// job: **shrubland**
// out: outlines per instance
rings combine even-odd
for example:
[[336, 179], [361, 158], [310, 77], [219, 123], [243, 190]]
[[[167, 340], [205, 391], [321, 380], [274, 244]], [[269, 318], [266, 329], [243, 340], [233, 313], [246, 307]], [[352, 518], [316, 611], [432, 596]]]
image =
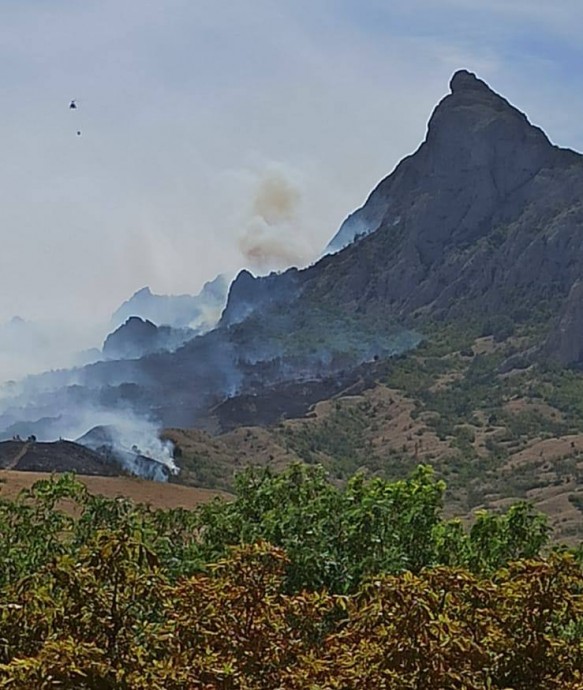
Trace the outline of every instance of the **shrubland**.
[[583, 576], [580, 551], [550, 546], [546, 520], [525, 503], [517, 503], [501, 514], [480, 512], [471, 526], [442, 517], [444, 486], [427, 467], [420, 466], [406, 479], [394, 482], [357, 473], [342, 487], [330, 483], [322, 467], [295, 464], [280, 475], [252, 468], [238, 477], [234, 501], [217, 500], [194, 511], [158, 511], [123, 500], [92, 496], [70, 475], [39, 482], [15, 501], [0, 500], [0, 688], [130, 689], [177, 690], [201, 688], [239, 689], [458, 688], [572, 689], [583, 688]]

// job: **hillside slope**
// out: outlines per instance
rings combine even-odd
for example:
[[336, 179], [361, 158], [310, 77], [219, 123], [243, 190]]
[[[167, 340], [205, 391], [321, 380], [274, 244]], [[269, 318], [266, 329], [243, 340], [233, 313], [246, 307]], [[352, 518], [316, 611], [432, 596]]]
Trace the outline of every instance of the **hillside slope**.
[[[583, 156], [557, 147], [520, 112], [471, 73], [461, 70], [451, 78], [451, 90], [431, 115], [425, 142], [377, 186], [364, 206], [351, 217], [366, 229], [349, 246], [305, 269], [256, 278], [244, 270], [233, 283], [219, 327], [176, 350], [129, 361], [102, 362], [70, 372], [58, 372], [26, 382], [22, 394], [11, 401], [0, 416], [0, 429], [23, 419], [31, 423], [44, 417], [59, 417], [55, 428], [79, 408], [131, 409], [172, 427], [207, 427], [215, 409], [234, 396], [258, 396], [274, 387], [342, 376], [361, 365], [409, 351], [434, 332], [436, 320], [487, 334], [518, 330], [529, 334], [523, 345], [530, 361], [541, 358], [567, 364], [579, 361], [583, 319], [577, 311], [577, 282], [583, 275], [583, 201]], [[317, 403], [316, 386], [306, 386], [308, 404]], [[290, 414], [284, 405], [278, 415]], [[321, 386], [323, 400], [328, 386]], [[301, 399], [294, 407], [304, 409]], [[303, 397], [299, 386], [295, 398]]]
[[[535, 366], [504, 372], [499, 368], [512, 352], [525, 346], [525, 336], [513, 336], [499, 342], [491, 336], [472, 339], [466, 337], [423, 344], [417, 351], [400, 358], [370, 365], [358, 382], [314, 405], [304, 416], [261, 426], [262, 410], [282, 399], [278, 387], [263, 393], [263, 400], [255, 405], [257, 424], [235, 428], [214, 436], [199, 430], [169, 429], [164, 434], [176, 444], [178, 465], [182, 468], [177, 480], [189, 484], [232, 489], [234, 474], [250, 464], [266, 465], [277, 471], [295, 461], [324, 464], [334, 481], [342, 482], [359, 469], [394, 480], [405, 476], [419, 463], [431, 464], [448, 485], [447, 513], [469, 518], [479, 508], [500, 508], [517, 499], [530, 499], [538, 509], [548, 514], [556, 537], [572, 543], [583, 537], [583, 377], [579, 372]], [[234, 400], [231, 410], [239, 420], [242, 415]], [[253, 398], [244, 398], [238, 405], [253, 406]], [[229, 427], [229, 419], [222, 418], [223, 427]]]

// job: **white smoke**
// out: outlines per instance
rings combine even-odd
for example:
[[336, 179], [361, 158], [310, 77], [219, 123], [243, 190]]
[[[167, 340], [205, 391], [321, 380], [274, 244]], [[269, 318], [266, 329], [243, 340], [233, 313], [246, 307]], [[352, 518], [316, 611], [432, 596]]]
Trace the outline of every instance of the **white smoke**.
[[115, 441], [120, 449], [148, 457], [164, 465], [171, 474], [178, 474], [178, 468], [174, 460], [174, 446], [172, 442], [160, 438], [160, 430], [156, 424], [143, 417], [138, 417], [129, 411], [120, 413], [103, 411], [103, 417], [99, 414], [91, 416], [96, 425], [103, 423], [96, 420], [104, 417], [111, 420], [111, 425], [115, 430]]
[[[109, 441], [106, 445], [111, 445], [119, 462], [132, 474], [165, 480], [170, 475], [179, 473], [173, 458], [173, 443], [160, 439], [160, 427], [156, 422], [135, 412], [128, 406], [123, 407], [107, 408], [84, 401], [77, 401], [59, 393], [75, 387], [81, 370], [51, 372], [40, 376], [30, 377], [19, 382], [4, 384], [0, 389], [0, 438], [9, 438], [17, 433], [23, 437], [34, 434], [38, 441], [52, 442], [62, 439], [76, 441], [97, 427], [107, 429]], [[139, 455], [155, 461], [162, 466], [159, 473], [139, 462]]]
[[74, 324], [48, 320], [30, 321], [15, 317], [10, 320], [0, 324], [0, 383], [49, 370], [83, 365], [100, 360], [102, 355], [97, 348], [107, 330], [104, 325], [80, 323]]
[[[171, 441], [161, 440], [159, 426], [146, 418], [137, 415], [130, 410], [115, 410], [87, 408], [75, 420], [71, 419], [62, 426], [63, 432], [61, 436], [68, 439], [75, 440], [79, 439], [96, 427], [103, 427], [109, 430], [115, 449], [128, 453], [141, 455], [156, 461], [166, 467], [170, 474], [177, 474], [179, 470], [174, 461], [173, 453], [174, 447]], [[134, 474], [141, 474], [135, 467], [128, 467]]]

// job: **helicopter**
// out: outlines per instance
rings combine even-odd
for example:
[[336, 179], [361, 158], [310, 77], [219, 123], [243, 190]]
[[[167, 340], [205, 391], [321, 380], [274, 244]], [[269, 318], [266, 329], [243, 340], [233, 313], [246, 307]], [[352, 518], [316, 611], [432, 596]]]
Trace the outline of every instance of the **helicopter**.
[[[78, 109], [77, 100], [78, 99], [73, 99], [69, 102], [69, 106], [68, 106], [70, 110]], [[76, 133], [77, 136], [81, 136], [82, 132], [79, 130], [77, 130]]]

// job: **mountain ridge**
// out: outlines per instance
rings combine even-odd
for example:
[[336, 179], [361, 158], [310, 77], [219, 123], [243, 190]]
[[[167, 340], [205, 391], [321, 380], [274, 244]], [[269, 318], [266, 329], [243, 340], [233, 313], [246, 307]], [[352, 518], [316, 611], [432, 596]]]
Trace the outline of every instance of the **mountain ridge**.
[[162, 295], [153, 293], [148, 285], [138, 290], [127, 300], [120, 305], [112, 315], [111, 324], [113, 328], [117, 328], [130, 318], [136, 316], [153, 323], [158, 326], [189, 327], [197, 328], [201, 331], [212, 327], [216, 322], [224, 305], [229, 283], [228, 278], [223, 274], [219, 274], [212, 280], [205, 283], [197, 295], [184, 294], [178, 295]]
[[[453, 75], [449, 92], [434, 109], [423, 143], [376, 186], [359, 213], [378, 216], [379, 228], [307, 268], [257, 278], [243, 270], [232, 283], [217, 329], [190, 341], [172, 353], [157, 353], [136, 360], [103, 362], [63, 376], [62, 386], [56, 395], [44, 399], [43, 417], [52, 399], [56, 405], [97, 400], [100, 405], [134, 406], [140, 414], [149, 414], [166, 426], [193, 426], [223, 399], [291, 381], [329, 376], [368, 361], [393, 355], [415, 346], [433, 323], [485, 322], [500, 315], [519, 326], [535, 323], [539, 339], [528, 344], [543, 347], [545, 334], [556, 327], [556, 319], [574, 283], [583, 275], [583, 243], [578, 228], [583, 227], [583, 155], [552, 145], [542, 130], [530, 124], [526, 116], [474, 75], [464, 70]], [[567, 332], [565, 338], [577, 338], [579, 332]], [[578, 319], [569, 319], [576, 330]]]
[[374, 217], [376, 227], [347, 246], [298, 274], [301, 291], [356, 312], [369, 312], [400, 317], [459, 318], [477, 310], [489, 315], [501, 310], [520, 321], [526, 319], [522, 312], [538, 308], [543, 300], [550, 300], [551, 311], [566, 297], [574, 281], [583, 273], [583, 248], [577, 239], [576, 228], [583, 224], [583, 210], [579, 191], [583, 186], [583, 155], [552, 145], [542, 130], [530, 124], [526, 116], [471, 73], [464, 70], [455, 73], [450, 83], [451, 92], [440, 101], [429, 120], [426, 138], [415, 152], [401, 161], [392, 173], [378, 184], [362, 207], [344, 222], [356, 223], [363, 216], [365, 226]]

